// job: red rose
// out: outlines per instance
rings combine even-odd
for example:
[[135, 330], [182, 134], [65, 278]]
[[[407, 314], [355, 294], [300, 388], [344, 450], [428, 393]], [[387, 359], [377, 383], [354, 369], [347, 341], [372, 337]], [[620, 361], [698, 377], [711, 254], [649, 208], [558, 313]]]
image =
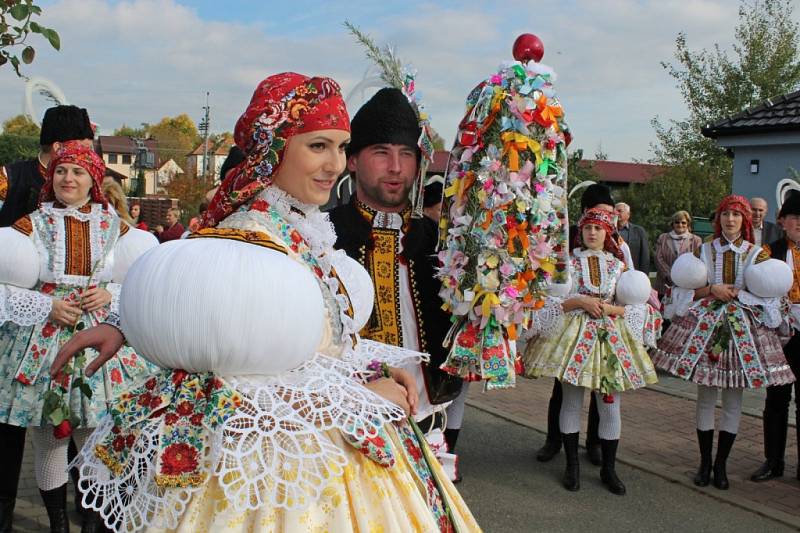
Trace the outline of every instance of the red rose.
[[181, 384], [188, 375], [187, 371], [179, 369], [174, 370], [171, 378], [174, 385], [177, 386]]
[[679, 368], [677, 371], [678, 374], [682, 376], [685, 375], [686, 371], [684, 368]]
[[72, 433], [73, 429], [69, 420], [63, 420], [59, 425], [54, 427], [53, 434], [56, 439], [63, 439], [69, 437]]
[[696, 354], [698, 350], [696, 346], [691, 346], [688, 348], [688, 352], [691, 354]]
[[583, 361], [583, 357], [579, 354], [577, 355], [575, 355], [574, 358], [575, 362], [581, 363]]
[[404, 441], [405, 447], [410, 456], [411, 455], [415, 462], [419, 462], [422, 457], [422, 452], [420, 448], [414, 442], [414, 441], [409, 438]]
[[161, 473], [165, 475], [175, 475], [190, 472], [197, 468], [198, 464], [198, 451], [193, 447], [186, 443], [175, 443], [166, 447], [161, 458]]
[[149, 390], [153, 390], [156, 384], [157, 383], [156, 378], [152, 377], [146, 381], [145, 384], [145, 388]]
[[752, 383], [753, 383], [753, 386], [757, 388], [761, 387], [763, 383], [761, 379], [754, 379]]
[[618, 339], [619, 338], [615, 335], [612, 335], [610, 338], [610, 342], [613, 343], [617, 343]]
[[750, 362], [751, 362], [753, 358], [752, 357], [750, 354], [746, 354], [743, 358], [745, 362], [749, 363]]
[[113, 439], [112, 444], [112, 448], [116, 451], [118, 452], [125, 448], [126, 440], [123, 436], [118, 436]]
[[132, 434], [130, 434], [125, 437], [125, 443], [128, 448], [132, 447], [135, 441], [135, 436]]
[[154, 409], [158, 408], [161, 404], [162, 400], [160, 396], [156, 396], [151, 399], [150, 404], [150, 408]]
[[139, 394], [138, 402], [137, 402], [140, 406], [145, 407], [149, 406], [153, 398], [153, 396], [149, 393], [144, 393], [140, 395]]
[[188, 401], [184, 401], [179, 403], [176, 409], [177, 413], [182, 416], [190, 416], [194, 412], [193, 405]]
[[707, 323], [703, 322], [699, 325], [700, 330], [705, 331], [706, 331], [709, 329], [709, 325]]
[[623, 367], [627, 369], [628, 367], [629, 369], [631, 365], [630, 361], [626, 360], [624, 361], [623, 362]]
[[177, 422], [179, 418], [176, 414], [172, 413], [167, 413], [165, 416], [165, 423], [168, 425], [173, 425]]
[[204, 417], [205, 416], [201, 413], [196, 413], [190, 417], [190, 421], [192, 425], [199, 426], [201, 425]]
[[604, 403], [609, 404], [613, 404], [614, 402], [614, 396], [610, 394], [604, 394], [602, 398], [603, 402]]
[[45, 326], [42, 329], [42, 336], [46, 338], [50, 337], [57, 331], [57, 327], [53, 324], [51, 322], [47, 322]]
[[584, 334], [584, 337], [587, 339], [592, 339], [592, 333], [590, 331], [586, 331]]
[[112, 383], [121, 384], [122, 382], [122, 376], [121, 372], [119, 368], [115, 368], [111, 370], [110, 375], [110, 379]]

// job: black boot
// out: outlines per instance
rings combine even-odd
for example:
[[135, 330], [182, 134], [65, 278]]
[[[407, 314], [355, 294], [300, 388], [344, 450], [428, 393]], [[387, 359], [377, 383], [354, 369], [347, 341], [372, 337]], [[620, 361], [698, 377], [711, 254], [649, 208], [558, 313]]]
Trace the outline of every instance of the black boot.
[[717, 445], [717, 452], [713, 467], [714, 477], [713, 483], [715, 487], [721, 490], [727, 490], [729, 486], [726, 469], [726, 462], [736, 437], [736, 434], [720, 430]]
[[560, 413], [562, 398], [561, 386], [559, 380], [554, 380], [553, 390], [548, 404], [547, 425], [547, 434], [545, 444], [537, 451], [536, 458], [538, 462], [547, 462], [551, 460], [561, 451], [562, 439], [559, 427]]
[[587, 453], [589, 460], [593, 465], [598, 466], [602, 465], [602, 451], [600, 441], [598, 434], [599, 428], [599, 414], [597, 406], [597, 397], [593, 392], [590, 396], [590, 402], [587, 428], [586, 445]]
[[[76, 512], [82, 516], [84, 513], [84, 509], [81, 503], [82, 495], [79, 485], [79, 473], [77, 468], [74, 467], [69, 469], [69, 474], [73, 484], [74, 492], [74, 504]], [[72, 463], [78, 452], [74, 439], [71, 438], [68, 446], [68, 463]]]
[[578, 454], [579, 433], [572, 433], [570, 434], [562, 434], [563, 445], [566, 457], [566, 467], [563, 479], [563, 486], [570, 491], [578, 491], [580, 487], [580, 474]]
[[46, 491], [39, 490], [47, 512], [50, 524], [50, 533], [69, 533], [69, 521], [66, 510], [67, 490], [66, 483], [58, 488]]
[[784, 472], [784, 461], [785, 447], [788, 425], [788, 412], [784, 413], [770, 413], [765, 410], [763, 418], [764, 433], [765, 463], [755, 472], [750, 476], [752, 481], [759, 482], [781, 477]]
[[105, 533], [109, 531], [106, 527], [101, 516], [98, 512], [88, 509], [84, 513], [82, 522], [81, 533]]
[[0, 457], [2, 461], [0, 465], [0, 533], [8, 533], [12, 531], [12, 522], [16, 499], [18, 482], [20, 474], [24, 451], [26, 429], [8, 424], [0, 424]]
[[698, 428], [697, 435], [700, 452], [701, 462], [698, 470], [694, 478], [694, 485], [704, 487], [709, 485], [712, 466], [712, 454], [714, 430], [701, 431]]
[[444, 430], [444, 438], [447, 445], [449, 453], [455, 453], [455, 449], [460, 429], [450, 429], [448, 428]]
[[0, 497], [0, 533], [11, 533], [12, 529], [12, 521], [15, 504], [15, 499], [6, 498]]
[[618, 444], [619, 440], [600, 440], [602, 455], [602, 464], [600, 474], [601, 480], [611, 493], [618, 495], [624, 495], [626, 492], [626, 487], [618, 477], [615, 470], [615, 462]]

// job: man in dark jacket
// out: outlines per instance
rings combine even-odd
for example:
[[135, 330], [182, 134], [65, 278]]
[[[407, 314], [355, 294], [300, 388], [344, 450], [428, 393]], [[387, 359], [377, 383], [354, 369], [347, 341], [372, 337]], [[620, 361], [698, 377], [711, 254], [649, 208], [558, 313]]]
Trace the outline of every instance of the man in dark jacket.
[[634, 269], [647, 273], [650, 271], [650, 253], [647, 235], [643, 227], [630, 222], [631, 212], [630, 207], [627, 203], [620, 202], [615, 205], [615, 210], [618, 217], [618, 233], [629, 246]]
[[83, 141], [88, 147], [92, 146], [94, 134], [87, 110], [70, 105], [61, 105], [49, 109], [45, 112], [40, 133], [40, 151], [36, 159], [19, 161], [0, 168], [0, 227], [10, 226], [20, 218], [32, 212], [37, 208], [39, 195], [51, 154], [58, 149], [63, 142], [73, 140]]
[[[446, 349], [441, 345], [450, 326], [449, 316], [441, 308], [442, 303], [438, 295], [440, 284], [435, 277], [436, 260], [435, 249], [438, 237], [437, 223], [427, 217], [413, 218], [409, 194], [419, 171], [420, 152], [417, 146], [420, 130], [418, 117], [405, 96], [398, 89], [386, 88], [377, 92], [354, 116], [351, 125], [351, 141], [347, 150], [349, 173], [356, 183], [355, 192], [348, 204], [331, 209], [330, 215], [338, 237], [335, 247], [343, 250], [367, 269], [375, 285], [375, 301], [372, 315], [360, 335], [366, 338], [429, 353], [432, 359], [428, 365], [413, 369], [420, 394], [418, 417], [423, 418], [435, 409], [435, 404], [456, 397], [461, 387], [460, 380], [437, 369], [446, 357]], [[446, 429], [445, 436], [452, 451], [460, 426], [460, 416], [456, 412], [457, 426]]]
[[[765, 404], [763, 414], [765, 463], [750, 477], [752, 481], [764, 481], [783, 476], [784, 470], [784, 459], [788, 428], [789, 409], [793, 388], [795, 396], [795, 417], [798, 434], [798, 456], [800, 460], [800, 409], [797, 402], [800, 397], [800, 381], [793, 384], [781, 385], [767, 387]], [[778, 218], [786, 234], [764, 248], [769, 251], [772, 258], [787, 261], [793, 271], [794, 281], [788, 295], [792, 305], [791, 315], [796, 319], [800, 318], [800, 194], [794, 191], [781, 206]], [[786, 358], [796, 378], [800, 379], [800, 332], [796, 331], [783, 349]], [[797, 474], [800, 479], [800, 466]]]

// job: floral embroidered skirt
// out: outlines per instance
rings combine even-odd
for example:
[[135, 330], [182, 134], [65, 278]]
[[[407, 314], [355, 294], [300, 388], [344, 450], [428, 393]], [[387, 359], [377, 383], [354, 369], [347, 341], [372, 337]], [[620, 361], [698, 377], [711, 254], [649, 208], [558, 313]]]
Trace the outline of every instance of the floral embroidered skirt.
[[[48, 425], [42, 415], [45, 392], [52, 387], [49, 369], [59, 349], [72, 335], [72, 329], [57, 326], [50, 322], [33, 326], [22, 327], [7, 321], [0, 328], [0, 422], [22, 427]], [[84, 368], [77, 368], [74, 377], [81, 377], [93, 391], [90, 400], [77, 387], [69, 391], [69, 404], [71, 411], [80, 416], [80, 427], [96, 427], [115, 398], [155, 371], [156, 367], [137, 355], [130, 347], [125, 346], [89, 379], [83, 375]], [[86, 328], [96, 325], [106, 317], [104, 312], [83, 314], [79, 321]], [[73, 290], [58, 287], [52, 293], [55, 297], [66, 298]], [[93, 349], [87, 349], [85, 353], [84, 367], [98, 355]]]
[[565, 314], [563, 328], [551, 335], [535, 337], [526, 346], [522, 355], [522, 362], [525, 368], [524, 376], [530, 378], [553, 377], [561, 381], [607, 394], [640, 388], [657, 382], [656, 372], [644, 346], [633, 336], [622, 318], [591, 319], [586, 313]]
[[793, 383], [794, 376], [785, 358], [779, 338], [775, 330], [758, 323], [749, 311], [738, 305], [731, 306], [732, 312], [725, 311], [720, 317], [711, 308], [695, 304], [684, 317], [674, 317], [670, 326], [658, 343], [658, 347], [653, 354], [653, 360], [656, 366], [676, 376], [705, 386], [725, 388], [756, 388]]

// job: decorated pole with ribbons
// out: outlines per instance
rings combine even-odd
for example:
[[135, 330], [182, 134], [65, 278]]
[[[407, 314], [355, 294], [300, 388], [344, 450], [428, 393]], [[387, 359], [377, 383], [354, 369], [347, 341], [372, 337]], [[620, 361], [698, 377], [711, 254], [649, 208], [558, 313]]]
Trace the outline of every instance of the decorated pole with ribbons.
[[571, 139], [562, 108], [554, 89], [555, 74], [551, 68], [538, 62], [543, 57], [544, 48], [539, 37], [524, 33], [514, 44], [515, 61], [502, 65], [499, 71], [477, 85], [467, 97], [466, 113], [460, 124], [448, 166], [440, 228], [439, 259], [441, 264], [438, 275], [442, 282], [440, 295], [454, 322], [447, 339], [451, 351], [441, 369], [470, 381], [484, 381], [487, 389], [513, 387], [517, 370], [516, 339], [531, 323], [532, 311], [544, 305], [544, 289], [551, 283], [565, 282], [567, 257], [567, 146]]

